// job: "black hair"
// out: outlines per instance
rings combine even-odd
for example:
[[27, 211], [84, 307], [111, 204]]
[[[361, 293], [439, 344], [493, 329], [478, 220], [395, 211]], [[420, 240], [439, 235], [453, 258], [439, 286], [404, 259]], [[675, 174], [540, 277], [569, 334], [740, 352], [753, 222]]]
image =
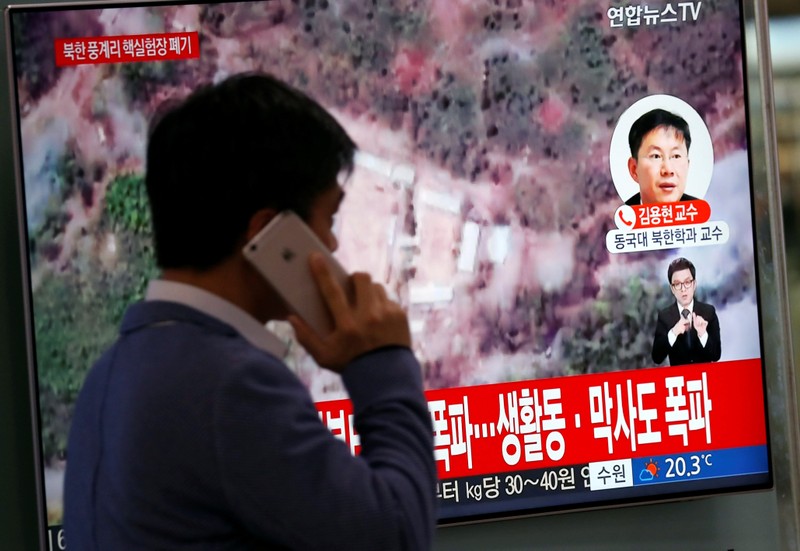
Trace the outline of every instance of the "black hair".
[[147, 151], [146, 184], [151, 209], [157, 263], [162, 268], [210, 268], [232, 254], [246, 231], [250, 219], [259, 209], [292, 210], [305, 219], [318, 196], [337, 184], [337, 177], [343, 172], [351, 172], [356, 146], [338, 122], [321, 106], [303, 93], [267, 74], [243, 73], [216, 84], [202, 87], [177, 104], [169, 104], [167, 110], [151, 126]]
[[691, 136], [688, 123], [680, 116], [662, 109], [654, 109], [644, 114], [634, 122], [629, 132], [628, 139], [631, 155], [634, 159], [638, 158], [638, 153], [645, 136], [652, 131], [658, 128], [669, 128], [674, 129], [677, 134], [683, 138], [688, 153], [691, 142]]
[[694, 264], [686, 258], [680, 257], [671, 262], [669, 265], [667, 274], [668, 276], [668, 281], [671, 286], [672, 282], [672, 276], [675, 272], [687, 269], [689, 269], [692, 277], [692, 279], [696, 279], [696, 272]]

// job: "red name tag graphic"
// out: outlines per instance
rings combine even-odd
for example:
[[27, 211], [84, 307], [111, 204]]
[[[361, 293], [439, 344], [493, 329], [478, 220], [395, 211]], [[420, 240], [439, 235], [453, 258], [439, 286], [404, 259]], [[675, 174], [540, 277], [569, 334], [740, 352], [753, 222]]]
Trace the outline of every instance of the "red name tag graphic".
[[698, 200], [642, 205], [634, 205], [633, 208], [636, 215], [636, 221], [632, 229], [678, 226], [706, 223], [710, 218], [711, 212], [709, 204], [705, 200], [697, 199]]
[[[639, 457], [654, 456], [763, 445], [767, 442], [760, 361], [755, 359], [673, 367], [666, 367], [428, 391], [426, 395], [433, 428], [435, 453], [440, 477], [444, 479]], [[360, 438], [353, 426], [352, 407], [348, 399], [316, 403], [321, 419], [336, 436], [349, 445], [352, 453], [360, 453]]]
[[56, 65], [62, 67], [90, 64], [149, 62], [200, 58], [198, 32], [187, 32], [76, 38], [58, 38], [54, 42]]

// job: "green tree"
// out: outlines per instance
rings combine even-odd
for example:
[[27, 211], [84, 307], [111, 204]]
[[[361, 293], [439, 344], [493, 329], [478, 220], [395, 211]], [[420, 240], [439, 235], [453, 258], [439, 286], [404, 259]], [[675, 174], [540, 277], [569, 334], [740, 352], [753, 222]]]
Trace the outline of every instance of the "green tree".
[[663, 301], [664, 286], [660, 279], [653, 278], [634, 278], [602, 287], [596, 300], [588, 302], [571, 328], [566, 331], [564, 341], [564, 358], [570, 374], [578, 374], [604, 372], [626, 369], [635, 369], [652, 364], [651, 351], [656, 314]]
[[[74, 402], [90, 367], [115, 339], [119, 323], [127, 305], [143, 297], [147, 283], [156, 273], [150, 234], [150, 217], [142, 175], [126, 174], [116, 178], [109, 184], [104, 211], [93, 232], [93, 249], [78, 247], [65, 270], [47, 271], [33, 293], [36, 359], [40, 392], [43, 452], [46, 462], [61, 456], [65, 450]], [[101, 249], [113, 243], [113, 253]]]

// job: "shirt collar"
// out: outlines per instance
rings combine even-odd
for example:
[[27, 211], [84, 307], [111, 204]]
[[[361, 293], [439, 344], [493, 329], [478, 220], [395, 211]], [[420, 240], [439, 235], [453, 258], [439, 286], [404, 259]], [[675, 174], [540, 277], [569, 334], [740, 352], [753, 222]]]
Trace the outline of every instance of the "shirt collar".
[[679, 313], [683, 313], [682, 312], [684, 308], [688, 309], [691, 314], [693, 311], [694, 304], [694, 300], [692, 300], [689, 305], [685, 307], [680, 304], [680, 303], [676, 301], [676, 303]]
[[288, 350], [287, 345], [249, 314], [234, 304], [214, 294], [194, 286], [178, 282], [156, 279], [150, 281], [145, 296], [145, 300], [150, 301], [158, 300], [179, 303], [198, 310], [231, 326], [249, 342], [253, 345], [274, 355], [279, 358], [285, 358]]

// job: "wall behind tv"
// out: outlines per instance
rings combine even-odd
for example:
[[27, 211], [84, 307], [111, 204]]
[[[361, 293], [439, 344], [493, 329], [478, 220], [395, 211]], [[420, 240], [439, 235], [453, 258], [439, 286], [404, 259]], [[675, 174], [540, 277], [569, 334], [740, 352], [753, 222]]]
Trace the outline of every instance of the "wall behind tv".
[[[722, 496], [692, 501], [559, 515], [442, 529], [437, 536], [437, 549], [570, 550], [668, 550], [681, 549], [722, 551], [796, 549], [797, 542], [779, 542], [778, 509], [776, 491]], [[6, 67], [6, 36], [3, 28], [0, 32], [0, 163], [0, 307], [0, 549], [12, 551], [32, 550], [38, 548], [36, 491], [28, 382], [24, 338], [24, 316], [19, 254], [19, 241], [11, 143], [9, 85]]]
[[11, 139], [11, 121], [8, 79], [6, 67], [6, 36], [4, 27], [0, 32], [0, 56], [2, 67], [0, 74], [0, 171], [0, 547], [11, 551], [36, 549], [38, 544], [37, 529], [35, 472], [33, 460], [33, 443], [26, 362], [24, 317], [16, 206]]

